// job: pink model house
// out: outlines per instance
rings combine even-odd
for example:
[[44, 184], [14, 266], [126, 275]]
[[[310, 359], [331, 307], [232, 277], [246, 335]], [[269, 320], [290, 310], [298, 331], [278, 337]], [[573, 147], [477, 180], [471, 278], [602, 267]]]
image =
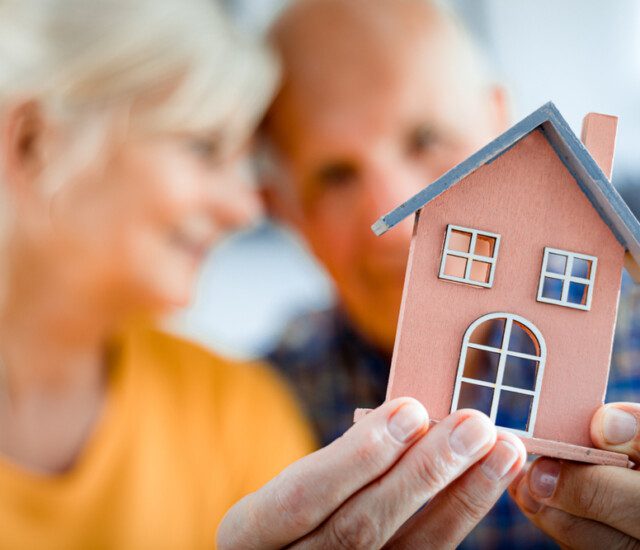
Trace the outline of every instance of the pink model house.
[[607, 382], [623, 266], [637, 277], [640, 272], [640, 225], [609, 181], [613, 156], [617, 118], [589, 113], [584, 121], [582, 144], [552, 103], [548, 103], [374, 224], [373, 231], [380, 235], [415, 213], [415, 222], [388, 388], [387, 399], [409, 395], [423, 402], [434, 421], [459, 408], [475, 407], [486, 413], [497, 425], [521, 435], [529, 452], [589, 462], [628, 465], [627, 456], [593, 449], [589, 432], [590, 418], [603, 401]]

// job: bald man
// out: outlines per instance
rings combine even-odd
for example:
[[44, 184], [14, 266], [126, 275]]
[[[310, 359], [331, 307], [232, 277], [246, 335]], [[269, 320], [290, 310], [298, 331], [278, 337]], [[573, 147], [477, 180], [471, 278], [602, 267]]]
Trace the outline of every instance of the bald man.
[[[504, 131], [509, 123], [504, 91], [491, 81], [480, 56], [458, 21], [431, 2], [414, 0], [301, 0], [285, 11], [272, 28], [272, 37], [284, 63], [285, 81], [264, 125], [270, 160], [266, 193], [273, 215], [298, 230], [334, 281], [340, 302], [334, 310], [302, 316], [290, 326], [271, 358], [294, 384], [324, 443], [332, 441], [350, 427], [355, 407], [373, 408], [384, 400], [412, 228], [411, 219], [381, 237], [374, 237], [369, 225]], [[502, 499], [495, 512], [470, 536], [469, 545], [495, 548], [504, 545], [546, 547], [552, 543], [524, 519], [510, 500]], [[637, 376], [637, 369], [612, 375], [612, 388], [630, 388], [626, 381]], [[631, 391], [625, 395], [618, 391], [615, 398], [632, 400]], [[638, 399], [638, 381], [633, 384], [633, 401]], [[627, 338], [627, 347], [640, 346]]]

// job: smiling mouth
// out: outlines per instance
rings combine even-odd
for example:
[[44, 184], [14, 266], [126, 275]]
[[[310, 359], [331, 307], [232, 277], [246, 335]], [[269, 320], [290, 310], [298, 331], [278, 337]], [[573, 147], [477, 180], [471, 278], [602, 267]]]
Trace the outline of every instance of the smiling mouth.
[[195, 222], [173, 231], [170, 236], [170, 241], [173, 246], [191, 257], [198, 262], [202, 261], [213, 244], [213, 231], [209, 224]]
[[202, 243], [194, 241], [178, 234], [179, 235], [172, 235], [171, 242], [174, 247], [194, 258], [199, 261], [204, 257], [209, 247]]

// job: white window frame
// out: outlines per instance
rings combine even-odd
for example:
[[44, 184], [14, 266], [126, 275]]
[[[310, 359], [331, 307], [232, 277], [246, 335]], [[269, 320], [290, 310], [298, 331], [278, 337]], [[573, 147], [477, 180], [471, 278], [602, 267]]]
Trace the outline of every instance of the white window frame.
[[[545, 247], [540, 277], [537, 297], [537, 301], [586, 311], [590, 311], [597, 267], [597, 258], [593, 256], [547, 247]], [[569, 290], [571, 281], [586, 285], [587, 289], [587, 296], [585, 304], [577, 304], [568, 301]], [[549, 298], [543, 296], [544, 281], [545, 277], [562, 281], [562, 294], [560, 300]], [[547, 271], [548, 258], [551, 253], [566, 256], [567, 260], [564, 274], [555, 273]], [[571, 275], [574, 259], [581, 259], [591, 262], [591, 269], [588, 279], [577, 277]]]
[[[447, 228], [441, 260], [439, 275], [440, 279], [448, 280], [472, 285], [478, 287], [491, 288], [493, 284], [500, 243], [500, 235], [490, 232], [449, 224]], [[478, 236], [484, 236], [495, 239], [495, 245], [492, 257], [477, 255], [472, 252], [463, 252], [449, 249], [450, 236], [453, 230], [472, 234], [469, 249], [474, 252]], [[464, 277], [459, 277], [445, 274], [445, 269], [446, 261], [448, 256], [454, 256], [467, 259], [467, 263]], [[472, 266], [474, 261], [478, 261], [490, 264], [490, 270], [488, 283], [477, 281], [470, 278]]]
[[[465, 333], [459, 362], [451, 408], [451, 413], [457, 409], [461, 386], [463, 382], [491, 388], [494, 390], [489, 418], [495, 425], [501, 393], [503, 389], [515, 393], [528, 395], [533, 397], [528, 423], [526, 431], [500, 426], [500, 428], [521, 435], [531, 437], [534, 431], [546, 359], [546, 345], [541, 333], [530, 321], [518, 315], [500, 312], [486, 315], [473, 322]], [[490, 351], [499, 354], [499, 359], [496, 379], [495, 383], [463, 376], [468, 348]], [[534, 390], [526, 389], [503, 385], [503, 381], [507, 358], [509, 356], [538, 361], [538, 366]], [[478, 326], [493, 319], [505, 319], [505, 325], [503, 338], [500, 348], [470, 342], [470, 337]], [[519, 323], [532, 332], [538, 342], [540, 352], [539, 356], [508, 350], [512, 327], [514, 321]]]

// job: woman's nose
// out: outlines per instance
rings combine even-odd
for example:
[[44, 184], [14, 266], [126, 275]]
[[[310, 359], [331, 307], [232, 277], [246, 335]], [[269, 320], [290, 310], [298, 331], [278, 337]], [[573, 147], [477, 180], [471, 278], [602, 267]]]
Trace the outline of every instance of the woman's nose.
[[216, 220], [217, 224], [226, 230], [234, 230], [255, 224], [263, 217], [264, 211], [255, 183], [255, 179], [248, 161], [244, 160], [237, 162], [226, 170], [222, 181], [212, 185], [209, 197], [211, 214]]

